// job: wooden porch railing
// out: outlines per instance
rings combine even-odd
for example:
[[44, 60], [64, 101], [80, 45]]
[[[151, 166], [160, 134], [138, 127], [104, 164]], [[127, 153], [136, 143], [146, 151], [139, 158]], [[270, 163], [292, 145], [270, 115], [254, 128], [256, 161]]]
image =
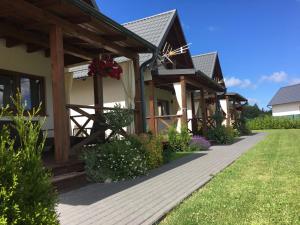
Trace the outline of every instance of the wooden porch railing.
[[[110, 126], [105, 119], [104, 115], [110, 111], [116, 110], [114, 108], [94, 106], [76, 105], [68, 104], [66, 106], [69, 111], [70, 119], [76, 126], [73, 130], [73, 135], [76, 137], [82, 137], [86, 138], [79, 143], [72, 146], [71, 150], [77, 150], [85, 145], [98, 142], [105, 142], [111, 139], [113, 135], [115, 135], [117, 131], [111, 131], [107, 136], [105, 131], [109, 130]], [[126, 130], [122, 129], [116, 134], [123, 136], [127, 136]], [[78, 115], [72, 115], [71, 111], [72, 112], [76, 112]], [[93, 111], [88, 113], [86, 110]]]
[[[178, 120], [182, 118], [182, 115], [165, 115], [161, 116], [156, 116], [154, 117], [155, 125], [155, 132], [156, 134], [161, 133], [166, 133], [171, 126], [176, 126], [178, 121]], [[147, 117], [148, 125], [152, 118], [151, 117]]]
[[[203, 121], [204, 123], [203, 118], [197, 117], [193, 117], [195, 118], [188, 119], [188, 125], [191, 121], [192, 125], [192, 130], [188, 130], [192, 133], [195, 133], [199, 131], [202, 131], [203, 133], [203, 128], [204, 128], [203, 123]], [[212, 117], [208, 117], [206, 121], [206, 125], [207, 129], [214, 128], [216, 127], [216, 122]]]

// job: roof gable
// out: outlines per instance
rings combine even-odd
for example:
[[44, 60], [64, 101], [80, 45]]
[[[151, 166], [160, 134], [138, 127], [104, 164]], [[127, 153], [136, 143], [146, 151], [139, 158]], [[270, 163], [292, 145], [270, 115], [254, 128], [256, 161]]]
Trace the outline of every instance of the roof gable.
[[300, 102], [300, 84], [295, 84], [297, 85], [293, 85], [280, 88], [278, 92], [275, 95], [269, 103], [268, 106], [270, 106], [282, 104], [297, 102]]
[[[130, 30], [151, 43], [156, 46], [157, 46], [159, 51], [161, 51], [167, 41], [168, 43], [171, 42], [173, 49], [180, 47], [187, 44], [184, 35], [177, 12], [176, 10], [172, 10], [166, 12], [155, 15], [137, 20], [123, 24], [124, 27]], [[181, 64], [185, 64], [184, 68], [193, 68], [193, 65], [190, 53], [188, 50], [187, 54], [176, 56]], [[139, 60], [143, 62], [151, 58], [151, 54], [141, 54]], [[182, 58], [185, 57], [185, 59]]]
[[213, 78], [213, 75], [216, 62], [217, 56], [217, 52], [213, 52], [211, 53], [202, 54], [200, 55], [192, 56], [193, 61], [195, 69], [198, 70], [199, 70], [204, 73], [211, 78]]
[[176, 10], [173, 10], [166, 12], [155, 15], [130, 22], [123, 24], [124, 27], [130, 30], [151, 43], [157, 47], [161, 47], [160, 45], [166, 34], [166, 33], [171, 25], [172, 20], [173, 21], [176, 14]]
[[225, 87], [225, 83], [224, 83], [222, 71], [219, 59], [218, 54], [217, 52], [213, 52], [209, 53], [193, 56], [192, 57], [195, 69], [200, 71], [202, 72], [212, 79], [217, 81], [223, 84], [224, 88]]

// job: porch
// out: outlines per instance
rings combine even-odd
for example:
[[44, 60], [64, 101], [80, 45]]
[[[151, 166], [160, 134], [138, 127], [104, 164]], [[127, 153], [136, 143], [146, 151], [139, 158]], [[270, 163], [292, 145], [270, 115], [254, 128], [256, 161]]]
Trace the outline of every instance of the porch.
[[[70, 127], [70, 116], [69, 109], [76, 110], [83, 114], [82, 108], [87, 106], [80, 106], [68, 105], [68, 88], [65, 78], [71, 74], [65, 74], [65, 67], [72, 65], [89, 61], [105, 53], [113, 57], [124, 56], [132, 60], [134, 66], [135, 82], [134, 112], [135, 116], [135, 131], [138, 133], [142, 131], [142, 113], [139, 62], [139, 53], [153, 53], [156, 48], [151, 44], [110, 19], [83, 1], [73, 0], [56, 0], [52, 1], [44, 0], [37, 1], [33, 0], [1, 0], [0, 5], [1, 9], [0, 16], [0, 37], [5, 40], [5, 46], [8, 52], [16, 47], [21, 46], [22, 56], [19, 61], [28, 61], [34, 53], [39, 55], [49, 67], [43, 69], [50, 74], [45, 76], [47, 91], [41, 89], [39, 93], [45, 93], [45, 98], [51, 103], [42, 102], [45, 109], [45, 115], [49, 124], [46, 130], [53, 134], [55, 161], [60, 163], [68, 161], [72, 147], [76, 149], [99, 138], [105, 138], [101, 135], [105, 130], [106, 124], [101, 124], [96, 117], [104, 112], [103, 103], [103, 85], [101, 76], [93, 77], [94, 89], [94, 114], [85, 114], [89, 120], [94, 120], [99, 126], [97, 130], [87, 137], [84, 125], [75, 135], [77, 137], [83, 133], [85, 139], [79, 143], [71, 147], [70, 138], [72, 134]], [[10, 65], [0, 65], [0, 69], [8, 69], [22, 74], [26, 66], [22, 67], [18, 65], [13, 66], [10, 61], [6, 63]], [[30, 63], [30, 67], [38, 66], [33, 59]], [[75, 119], [71, 117], [73, 123]]]
[[[147, 121], [148, 129], [153, 133], [166, 133], [171, 126], [176, 126], [178, 131], [183, 126], [187, 126], [190, 132], [194, 134], [199, 133], [205, 135], [208, 129], [216, 126], [213, 116], [214, 112], [218, 110], [218, 99], [217, 92], [224, 92], [224, 88], [201, 73], [197, 72], [192, 69], [176, 69], [174, 70], [158, 71], [157, 73], [152, 75], [152, 80], [147, 81], [146, 84], [148, 88], [149, 101]], [[163, 101], [159, 99], [158, 89], [162, 89], [170, 93], [170, 95], [174, 98], [170, 100], [173, 105], [176, 102], [173, 106], [173, 110], [170, 110], [169, 103], [163, 104]]]

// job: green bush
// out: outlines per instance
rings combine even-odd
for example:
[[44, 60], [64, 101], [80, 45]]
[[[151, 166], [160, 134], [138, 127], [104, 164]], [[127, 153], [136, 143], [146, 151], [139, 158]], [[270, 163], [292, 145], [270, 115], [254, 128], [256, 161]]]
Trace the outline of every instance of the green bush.
[[89, 179], [95, 182], [101, 182], [109, 180], [115, 181], [134, 178], [140, 175], [144, 175], [148, 171], [147, 158], [147, 151], [140, 141], [135, 137], [131, 136], [121, 140], [115, 139], [109, 142], [102, 144], [98, 144], [93, 147], [90, 147], [84, 150], [83, 157], [85, 164], [85, 169]]
[[252, 130], [275, 129], [300, 129], [300, 120], [299, 118], [295, 119], [287, 117], [279, 117], [265, 116], [263, 117], [258, 117], [247, 121], [247, 126]]
[[[28, 224], [32, 225], [49, 224], [58, 224], [57, 216], [55, 211], [55, 207], [57, 203], [57, 196], [52, 186], [50, 179], [50, 174], [43, 166], [41, 156], [45, 139], [40, 140], [40, 133], [42, 124], [38, 122], [33, 122], [33, 118], [37, 116], [38, 110], [33, 112], [30, 116], [29, 112], [27, 117], [23, 116], [26, 114], [24, 108], [21, 104], [21, 98], [19, 94], [13, 102], [17, 112], [16, 116], [11, 116], [10, 113], [4, 115], [11, 117], [13, 129], [17, 131], [20, 146], [16, 148], [13, 144], [17, 141], [10, 136], [9, 128], [4, 126], [0, 133], [0, 224]], [[2, 118], [7, 110], [3, 109], [0, 118]]]
[[184, 151], [189, 151], [189, 145], [191, 138], [190, 133], [189, 135], [188, 128], [186, 127], [182, 127], [180, 132], [179, 134], [174, 126], [173, 126], [169, 128], [168, 133], [168, 137], [169, 147], [173, 152]]
[[215, 128], [213, 128], [208, 130], [208, 134], [207, 135], [209, 140], [214, 141], [218, 144], [231, 144], [233, 143], [236, 136], [235, 130], [231, 127], [219, 126]]
[[139, 138], [145, 148], [147, 152], [147, 162], [149, 169], [153, 169], [158, 167], [162, 165], [163, 163], [163, 140], [161, 136], [155, 136], [144, 134], [145, 135], [141, 135]]
[[250, 130], [247, 124], [245, 119], [243, 118], [239, 118], [241, 119], [237, 119], [233, 124], [233, 128], [237, 131], [237, 134], [238, 136], [249, 135], [251, 134], [251, 128]]

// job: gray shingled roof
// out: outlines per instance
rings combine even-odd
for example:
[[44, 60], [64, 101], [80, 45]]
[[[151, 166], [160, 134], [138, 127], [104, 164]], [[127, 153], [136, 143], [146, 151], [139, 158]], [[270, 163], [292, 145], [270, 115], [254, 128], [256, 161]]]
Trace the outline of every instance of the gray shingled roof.
[[213, 78], [214, 67], [216, 62], [217, 56], [217, 52], [211, 52], [213, 53], [209, 53], [193, 56], [192, 57], [193, 62], [196, 70], [199, 70], [207, 75], [208, 77]]
[[280, 88], [279, 90], [272, 99], [269, 103], [268, 106], [290, 103], [295, 102], [300, 102], [300, 84], [295, 84], [297, 85], [293, 85]]
[[[171, 26], [171, 22], [173, 21], [176, 14], [176, 10], [173, 10], [147, 17], [137, 20], [133, 21], [123, 24], [124, 27], [135, 33], [144, 39], [156, 46], [160, 48], [163, 43], [162, 42], [167, 34], [168, 28], [169, 30]], [[151, 58], [152, 54], [140, 54], [140, 64]]]

